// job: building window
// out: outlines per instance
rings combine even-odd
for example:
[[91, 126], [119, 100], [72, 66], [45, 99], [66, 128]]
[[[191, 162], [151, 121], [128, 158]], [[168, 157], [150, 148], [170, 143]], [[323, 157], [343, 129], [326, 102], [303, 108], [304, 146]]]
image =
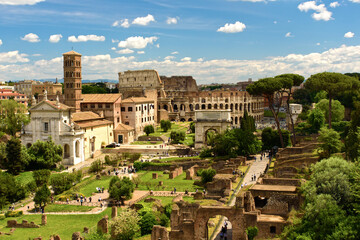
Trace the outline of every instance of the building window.
[[121, 112], [125, 112], [125, 110], [126, 112], [125, 107], [121, 107]]
[[95, 108], [95, 104], [91, 104], [91, 108]]
[[98, 108], [102, 108], [102, 104], [98, 104]]
[[48, 132], [49, 128], [49, 123], [45, 122], [47, 123], [44, 123], [44, 131], [47, 132]]
[[128, 107], [128, 112], [132, 112], [133, 108], [132, 110], [132, 107]]
[[125, 122], [125, 125], [129, 125], [129, 122]]
[[110, 108], [110, 104], [106, 104], [106, 108]]
[[276, 234], [276, 226], [270, 226], [270, 233], [275, 234]]
[[117, 122], [120, 122], [120, 118], [118, 116], [117, 118]]

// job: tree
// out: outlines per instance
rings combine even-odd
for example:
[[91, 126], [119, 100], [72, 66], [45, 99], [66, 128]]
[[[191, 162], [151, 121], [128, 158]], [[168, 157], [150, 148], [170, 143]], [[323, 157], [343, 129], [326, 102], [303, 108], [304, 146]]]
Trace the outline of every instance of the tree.
[[7, 170], [12, 174], [19, 174], [28, 164], [29, 159], [28, 156], [24, 150], [19, 139], [13, 138], [7, 142], [6, 147], [6, 157], [5, 162], [1, 165], [4, 165]]
[[48, 184], [44, 184], [36, 193], [34, 199], [35, 204], [39, 205], [41, 209], [42, 207], [43, 211], [45, 207], [50, 201], [50, 199], [51, 193], [47, 185]]
[[248, 236], [248, 240], [252, 240], [257, 236], [258, 232], [258, 228], [256, 226], [254, 227], [248, 227], [246, 230], [246, 232]]
[[211, 168], [207, 168], [209, 169], [205, 169], [199, 170], [198, 175], [202, 176], [201, 177], [201, 181], [204, 185], [209, 182], [212, 182], [213, 180], [213, 178], [216, 174], [216, 170]]
[[296, 134], [294, 126], [294, 120], [293, 122], [292, 112], [290, 108], [290, 101], [293, 96], [292, 88], [295, 86], [300, 86], [300, 84], [304, 82], [304, 77], [300, 75], [296, 74], [284, 74], [274, 77], [282, 79], [283, 87], [282, 91], [286, 93], [287, 97], [286, 103], [287, 109], [291, 122], [291, 128], [293, 136], [293, 143], [294, 147], [296, 143]]
[[357, 90], [359, 87], [359, 81], [355, 78], [339, 73], [323, 72], [324, 73], [313, 74], [305, 83], [305, 88], [312, 90], [324, 90], [328, 95], [329, 100], [328, 115], [328, 120], [329, 128], [331, 128], [332, 114], [332, 102], [333, 98], [339, 95], [344, 92], [348, 91]]
[[255, 119], [251, 116], [249, 116], [247, 110], [245, 109], [243, 118], [240, 121], [240, 128], [245, 131], [255, 132], [254, 131], [256, 130], [255, 123]]
[[104, 170], [103, 163], [100, 161], [102, 160], [97, 160], [93, 162], [92, 161], [89, 171], [92, 172], [96, 173], [98, 174], [103, 168]]
[[296, 103], [304, 105], [311, 105], [312, 101], [312, 94], [310, 90], [302, 88], [295, 90], [293, 94], [293, 98], [295, 102]]
[[20, 131], [22, 127], [30, 122], [29, 115], [27, 114], [27, 110], [24, 104], [18, 103], [17, 101], [13, 100], [4, 100], [0, 101], [0, 130], [14, 136], [17, 134], [15, 133]]
[[318, 150], [322, 151], [321, 155], [327, 158], [331, 156], [331, 154], [339, 152], [341, 150], [342, 144], [340, 140], [340, 136], [339, 133], [332, 129], [321, 128], [320, 132], [318, 133], [320, 134], [318, 139], [320, 143]]
[[29, 169], [33, 170], [38, 169], [52, 169], [56, 168], [56, 164], [62, 161], [62, 157], [63, 151], [61, 145], [57, 145], [50, 139], [47, 141], [36, 141], [28, 150], [28, 152], [30, 156], [30, 160]]
[[269, 104], [269, 108], [274, 116], [277, 127], [278, 132], [280, 137], [281, 147], [285, 147], [279, 121], [278, 115], [280, 108], [282, 104], [282, 94], [279, 98], [279, 102], [276, 105], [277, 105], [277, 109], [275, 109], [275, 99], [275, 94], [280, 92], [285, 86], [283, 85], [287, 85], [289, 84], [285, 84], [288, 80], [287, 78], [283, 78], [277, 77], [279, 78], [264, 78], [257, 81], [247, 86], [246, 90], [252, 95], [254, 95], [261, 96], [265, 98]]
[[6, 204], [15, 202], [25, 198], [26, 196], [26, 188], [18, 182], [16, 181], [14, 176], [8, 173], [2, 172], [0, 172], [0, 209], [2, 209]]
[[356, 161], [359, 159], [360, 153], [360, 132], [359, 127], [353, 128], [354, 127], [350, 127], [350, 128], [347, 135], [345, 139], [345, 147], [347, 159], [351, 160], [352, 161]]
[[323, 111], [318, 108], [316, 108], [310, 112], [308, 116], [308, 122], [311, 126], [311, 131], [314, 133], [316, 133], [324, 126], [325, 122], [325, 115]]
[[171, 121], [169, 120], [161, 120], [160, 122], [160, 126], [163, 131], [166, 132], [170, 129], [171, 129]]
[[322, 90], [323, 91], [321, 91], [317, 93], [316, 94], [314, 98], [314, 102], [317, 103], [324, 99], [327, 99], [327, 94], [326, 92]]
[[139, 223], [140, 219], [136, 211], [131, 209], [124, 209], [119, 212], [118, 216], [113, 219], [110, 223], [111, 230], [111, 234], [115, 240], [130, 240], [134, 238], [134, 236], [140, 229]]
[[148, 137], [150, 133], [154, 133], [154, 127], [151, 125], [146, 125], [144, 128], [144, 132], [145, 132]]
[[185, 132], [183, 131], [171, 131], [170, 137], [171, 139], [171, 143], [176, 144], [180, 143], [180, 141], [184, 141], [185, 139]]
[[191, 133], [195, 133], [195, 122], [191, 122], [189, 128], [190, 126]]
[[158, 224], [158, 223], [155, 216], [152, 212], [147, 212], [141, 219], [139, 223], [141, 230], [141, 234], [142, 236], [148, 234], [150, 234], [154, 225]]
[[123, 205], [125, 200], [131, 199], [133, 191], [134, 191], [135, 187], [134, 183], [127, 177], [124, 177], [121, 179], [117, 177], [113, 177], [110, 182], [109, 187], [109, 191], [110, 197], [114, 199], [122, 202]]
[[[262, 141], [262, 149], [265, 150], [272, 150], [273, 147], [279, 147], [281, 144], [279, 135], [277, 131], [272, 129], [273, 128], [267, 127], [269, 128], [264, 128], [261, 135]], [[289, 144], [290, 140], [290, 133], [286, 130], [281, 130], [286, 146]]]
[[80, 181], [82, 177], [82, 173], [81, 170], [71, 173], [67, 173], [55, 174], [50, 178], [50, 182], [53, 192], [54, 190], [55, 195], [61, 194], [63, 192], [70, 189], [71, 187]]
[[[337, 100], [333, 100], [332, 104], [331, 113], [332, 118], [332, 122], [338, 122], [344, 119], [345, 111], [345, 107]], [[327, 99], [321, 99], [316, 105], [316, 109], [323, 111], [327, 121], [328, 123], [329, 110], [329, 106], [328, 108], [329, 102], [329, 100]]]
[[44, 185], [44, 184], [48, 184], [50, 177], [51, 173], [50, 170], [46, 169], [42, 169], [44, 170], [39, 170], [33, 171], [33, 177], [38, 188], [39, 187], [40, 187]]

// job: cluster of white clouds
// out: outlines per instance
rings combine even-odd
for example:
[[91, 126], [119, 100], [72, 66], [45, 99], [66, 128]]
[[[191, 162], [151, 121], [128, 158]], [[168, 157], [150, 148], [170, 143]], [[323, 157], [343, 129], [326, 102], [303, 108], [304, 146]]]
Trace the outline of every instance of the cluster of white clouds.
[[237, 21], [233, 24], [226, 23], [224, 26], [217, 29], [217, 32], [232, 33], [236, 33], [244, 31], [246, 29], [246, 25], [244, 23]]
[[176, 18], [168, 17], [166, 21], [166, 23], [170, 25], [171, 24], [177, 24], [178, 20], [177, 16]]
[[135, 37], [130, 37], [123, 41], [121, 41], [118, 43], [118, 47], [121, 48], [137, 49], [141, 49], [146, 48], [148, 44], [153, 44], [158, 38], [154, 36], [150, 37], [134, 36]]
[[146, 26], [150, 24], [151, 22], [155, 22], [155, 19], [153, 15], [149, 14], [147, 16], [143, 17], [138, 17], [133, 20], [130, 25], [129, 19], [116, 20], [112, 25], [114, 27], [118, 27], [129, 28], [131, 24], [134, 25]]
[[[74, 36], [69, 36], [68, 39], [69, 42], [78, 42], [97, 41], [105, 41], [105, 37], [103, 36], [92, 35], [94, 34], [90, 35], [80, 35], [77, 37], [73, 35]], [[23, 37], [21, 37], [21, 40], [26, 41], [33, 43], [40, 42], [40, 39], [38, 35], [33, 33], [28, 33], [30, 34], [27, 34]], [[63, 36], [60, 34], [54, 34], [49, 37], [49, 42], [54, 43], [58, 43], [61, 39]]]
[[331, 3], [330, 2], [330, 7], [333, 8], [339, 7], [341, 5], [336, 1]]
[[105, 37], [104, 36], [90, 35], [79, 35], [78, 37], [74, 36], [69, 36], [68, 39], [69, 42], [79, 42], [96, 41], [105, 41]]
[[355, 34], [352, 32], [348, 32], [344, 34], [344, 37], [347, 38], [353, 38]]
[[49, 38], [49, 42], [53, 43], [57, 43], [61, 40], [62, 36], [61, 34], [53, 34], [55, 35], [51, 35]]
[[312, 10], [316, 12], [312, 14], [312, 18], [318, 21], [322, 20], [324, 21], [328, 21], [333, 19], [332, 16], [332, 12], [328, 11], [324, 4], [320, 4], [318, 5], [317, 6], [316, 1], [306, 1], [308, 2], [304, 2], [298, 5], [298, 9], [301, 11], [307, 12], [310, 10]]
[[33, 5], [38, 3], [41, 2], [46, 1], [44, 0], [0, 0], [0, 5]]
[[[343, 45], [337, 48], [333, 48], [326, 51], [307, 54], [292, 54], [256, 60], [239, 60], [217, 59], [209, 60], [199, 59], [193, 60], [189, 57], [185, 57], [177, 61], [171, 56], [163, 60], [153, 60], [139, 61], [133, 56], [110, 57], [110, 54], [83, 57], [83, 79], [97, 79], [102, 78], [115, 79], [118, 72], [130, 69], [156, 69], [162, 75], [192, 75], [199, 83], [212, 82], [235, 82], [248, 79], [250, 76], [254, 79], [291, 72], [303, 75], [307, 77], [312, 74], [325, 71], [338, 72], [356, 72], [360, 63], [360, 45], [354, 46], [347, 46]], [[0, 78], [5, 80], [10, 79], [22, 79], [25, 74], [30, 78], [62, 78], [62, 57], [55, 58], [50, 60], [40, 60], [33, 62], [29, 62], [27, 55], [16, 51], [0, 53]]]
[[40, 42], [40, 39], [37, 34], [31, 33], [28, 34], [21, 38], [21, 40], [27, 41], [32, 43], [39, 42]]

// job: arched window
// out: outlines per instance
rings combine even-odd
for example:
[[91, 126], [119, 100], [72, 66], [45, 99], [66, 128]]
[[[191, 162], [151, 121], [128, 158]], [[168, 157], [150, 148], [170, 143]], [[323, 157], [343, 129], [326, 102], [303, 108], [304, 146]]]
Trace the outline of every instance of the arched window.
[[206, 105], [204, 104], [202, 104], [201, 107], [202, 110], [206, 109]]
[[80, 142], [78, 139], [75, 144], [75, 149], [76, 157], [80, 157]]
[[218, 107], [218, 105], [216, 104], [214, 104], [214, 109], [217, 109]]
[[220, 109], [223, 109], [223, 104], [220, 104]]
[[68, 144], [64, 144], [64, 158], [66, 158], [70, 157], [70, 146]]
[[210, 104], [208, 104], [208, 109], [211, 109], [212, 107], [212, 105]]
[[196, 104], [195, 107], [196, 110], [199, 110], [199, 104]]

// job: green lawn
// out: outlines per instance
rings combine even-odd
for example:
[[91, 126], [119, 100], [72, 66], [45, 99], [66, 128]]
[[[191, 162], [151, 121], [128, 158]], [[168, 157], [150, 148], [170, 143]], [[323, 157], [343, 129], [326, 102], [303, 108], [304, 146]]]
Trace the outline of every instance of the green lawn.
[[[138, 188], [138, 190], [149, 190], [148, 186], [147, 188], [147, 183], [152, 191], [170, 191], [174, 190], [174, 186], [177, 190], [178, 191], [183, 192], [186, 190], [190, 191], [194, 191], [197, 189], [202, 189], [201, 187], [194, 185], [193, 184], [194, 180], [186, 180], [186, 173], [184, 172], [179, 176], [174, 179], [169, 179], [169, 175], [165, 173], [164, 175], [162, 171], [139, 171], [138, 173], [142, 182], [141, 183]], [[152, 173], [158, 173], [158, 179], [152, 179]], [[158, 186], [159, 181], [163, 181], [163, 186]]]
[[[80, 204], [78, 205], [56, 204], [50, 204], [45, 207], [45, 212], [82, 212], [86, 212], [90, 211], [96, 207], [90, 206], [81, 206]], [[30, 211], [33, 212], [33, 210]]]
[[196, 157], [177, 157], [163, 158], [163, 157], [160, 159], [156, 159], [156, 161], [166, 162], [181, 161], [194, 160], [198, 160], [201, 158], [198, 156], [194, 156]]
[[21, 173], [15, 177], [17, 181], [24, 185], [25, 185], [33, 180], [33, 176], [32, 172], [23, 172]]
[[100, 180], [93, 179], [85, 180], [88, 181], [84, 186], [80, 186], [79, 188], [79, 192], [83, 194], [87, 197], [91, 196], [92, 194], [92, 193], [96, 192], [96, 187], [101, 187], [99, 188], [105, 187], [103, 188], [108, 189], [111, 178], [110, 176], [102, 176]]
[[134, 141], [136, 142], [132, 142], [131, 145], [156, 145], [163, 144], [163, 142], [161, 141], [154, 141], [156, 142], [152, 141]]
[[[52, 234], [57, 234], [63, 239], [71, 239], [72, 234], [75, 232], [83, 232], [83, 228], [86, 227], [90, 228], [90, 231], [96, 231], [96, 226], [98, 221], [105, 215], [111, 216], [111, 208], [108, 208], [103, 212], [99, 214], [69, 215], [47, 215], [47, 225], [43, 226], [39, 228], [17, 228], [14, 233], [10, 236], [4, 235], [1, 236], [1, 239], [22, 240], [32, 239], [41, 236], [45, 239], [49, 239]], [[3, 220], [0, 220], [0, 232], [9, 232], [10, 228], [6, 228], [7, 222], [9, 220], [16, 220], [20, 223], [22, 220], [26, 220], [29, 222], [33, 221], [37, 224], [41, 224], [41, 215], [25, 215], [15, 218], [7, 218]]]
[[159, 127], [161, 126], [154, 128], [155, 132], [150, 134], [150, 136], [154, 136], [158, 137], [163, 136], [170, 137], [171, 130], [172, 131], [184, 131], [186, 132], [189, 127], [190, 123], [191, 122], [175, 122], [177, 123], [172, 123], [171, 128], [167, 132], [161, 131], [163, 130]]

